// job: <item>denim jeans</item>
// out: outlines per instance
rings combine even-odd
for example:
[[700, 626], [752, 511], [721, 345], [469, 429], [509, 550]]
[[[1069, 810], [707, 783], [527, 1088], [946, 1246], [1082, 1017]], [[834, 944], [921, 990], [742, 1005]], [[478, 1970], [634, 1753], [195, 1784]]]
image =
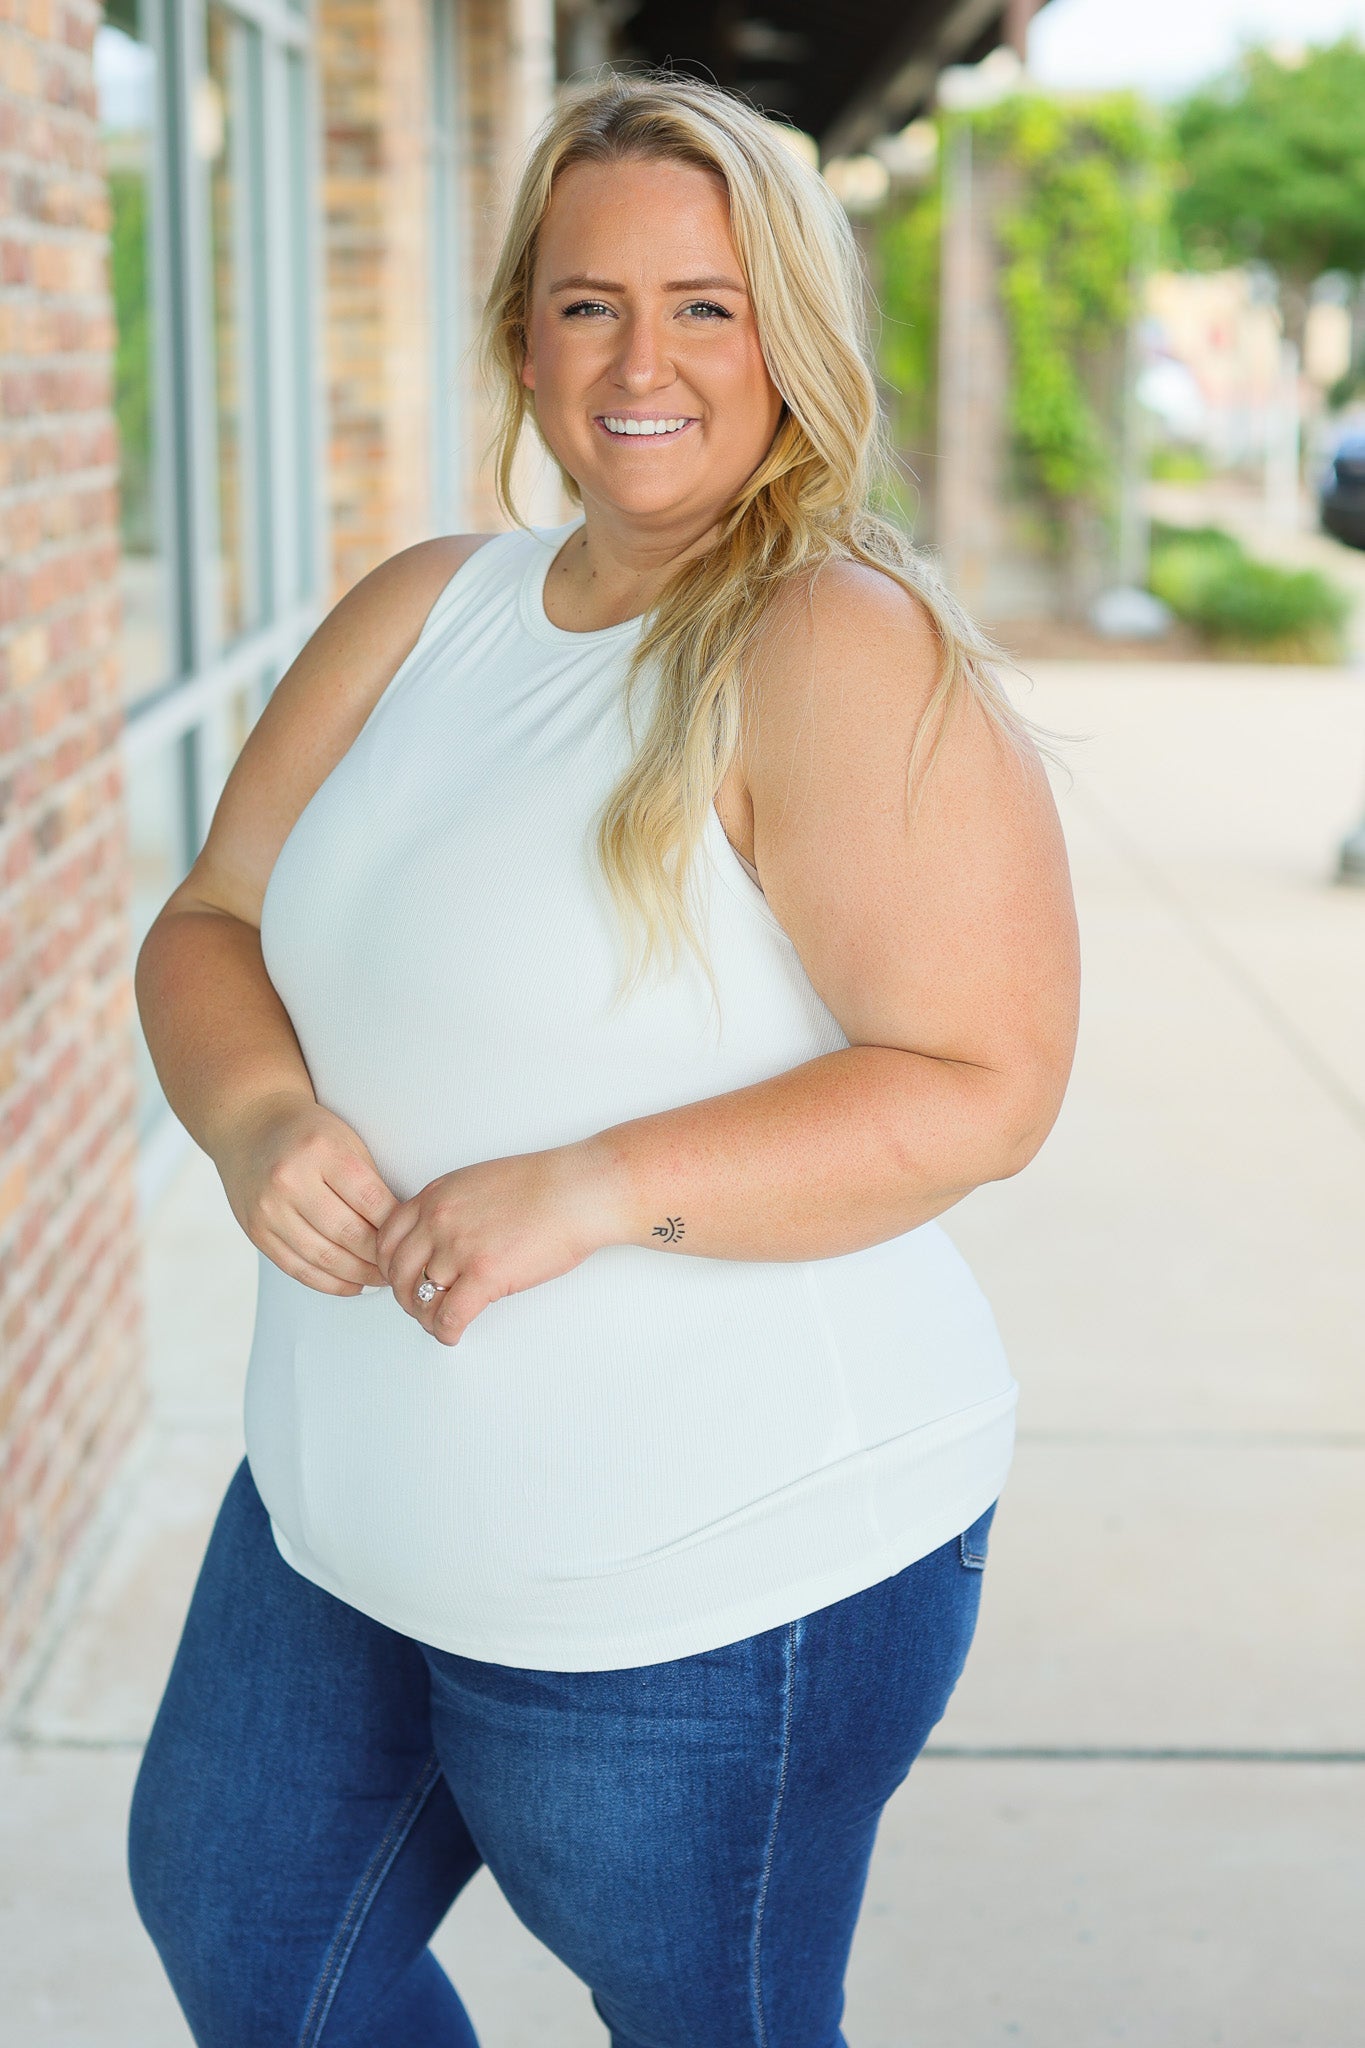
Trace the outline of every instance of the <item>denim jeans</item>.
[[133, 1797], [129, 1849], [135, 1901], [201, 2048], [476, 2048], [469, 2017], [427, 1944], [461, 1889], [485, 1861], [518, 1917], [588, 1985], [615, 2048], [841, 2048], [842, 1982], [880, 1814], [946, 1707], [974, 1632], [992, 1506], [962, 1535], [868, 1590], [723, 1648], [632, 1669], [567, 1673], [507, 1667], [431, 1648], [380, 1625], [302, 1578], [281, 1560], [245, 1462], [221, 1506]]

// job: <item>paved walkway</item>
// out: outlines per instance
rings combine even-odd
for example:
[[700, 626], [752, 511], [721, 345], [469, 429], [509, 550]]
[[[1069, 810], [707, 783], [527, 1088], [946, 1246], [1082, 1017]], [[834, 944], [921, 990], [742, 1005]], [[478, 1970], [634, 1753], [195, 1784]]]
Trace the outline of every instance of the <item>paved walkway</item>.
[[[937, 1739], [886, 1814], [851, 1969], [846, 2027], [851, 2048], [1223, 2048], [1349, 2048], [1363, 2037], [1365, 1874], [1365, 1395], [1365, 892], [1329, 888], [1337, 842], [1365, 800], [1365, 678], [1331, 671], [1037, 667], [1034, 714], [1087, 739], [1070, 748], [1074, 784], [1059, 786], [1081, 905], [1086, 963], [1083, 1040], [1068, 1106], [1045, 1151], [1023, 1177], [978, 1192], [947, 1219], [990, 1294], [1022, 1385], [1019, 1456], [997, 1518], [977, 1646]], [[129, 1788], [217, 1498], [235, 1460], [255, 1258], [231, 1222], [210, 1166], [193, 1153], [157, 1213], [148, 1250], [157, 1427], [100, 1544], [100, 1563], [0, 1753], [6, 1843], [0, 1886], [0, 2045], [12, 2048], [186, 2048], [187, 2035], [125, 1894], [120, 1847]], [[519, 1926], [482, 1873], [437, 1938], [489, 2048], [603, 2048], [585, 1993]]]

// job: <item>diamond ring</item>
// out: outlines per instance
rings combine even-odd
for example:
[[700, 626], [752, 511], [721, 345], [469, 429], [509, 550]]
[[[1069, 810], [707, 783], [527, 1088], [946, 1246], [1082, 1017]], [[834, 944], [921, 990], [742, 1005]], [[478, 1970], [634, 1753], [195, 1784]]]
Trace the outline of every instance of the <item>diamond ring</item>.
[[416, 1290], [416, 1299], [423, 1304], [430, 1303], [439, 1293], [448, 1291], [445, 1285], [432, 1281], [428, 1276], [424, 1267], [422, 1273], [421, 1281]]

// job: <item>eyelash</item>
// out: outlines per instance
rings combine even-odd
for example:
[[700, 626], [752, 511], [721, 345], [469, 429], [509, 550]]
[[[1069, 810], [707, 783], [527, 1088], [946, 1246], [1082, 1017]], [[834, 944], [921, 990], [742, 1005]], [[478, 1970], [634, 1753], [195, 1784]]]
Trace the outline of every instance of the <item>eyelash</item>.
[[[686, 311], [705, 306], [708, 318], [713, 315], [725, 320], [733, 318], [732, 312], [715, 302], [696, 300], [689, 303], [683, 310]], [[583, 300], [570, 304], [562, 309], [563, 317], [568, 318], [591, 309], [611, 311], [601, 301]]]

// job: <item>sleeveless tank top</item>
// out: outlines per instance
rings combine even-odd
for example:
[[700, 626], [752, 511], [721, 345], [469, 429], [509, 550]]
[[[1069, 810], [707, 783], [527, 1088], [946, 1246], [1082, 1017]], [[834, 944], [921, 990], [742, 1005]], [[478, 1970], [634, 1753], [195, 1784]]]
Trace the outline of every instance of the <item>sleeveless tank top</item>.
[[[618, 1669], [693, 1654], [786, 1622], [877, 1583], [952, 1538], [992, 1504], [1010, 1466], [1017, 1390], [990, 1309], [960, 1253], [934, 1222], [860, 1251], [816, 1260], [738, 1261], [625, 1244], [599, 1249], [572, 1271], [487, 1306], [452, 1348], [438, 1343], [382, 1288], [331, 1297], [291, 1278], [262, 1254], [245, 1400], [248, 1460], [285, 1561], [325, 1590], [405, 1635], [475, 1659], [544, 1670]], [[563, 1145], [618, 1123], [752, 1084], [849, 1043], [713, 810], [686, 881], [722, 1001], [687, 950], [612, 1009], [625, 942], [591, 842], [597, 810], [631, 759], [622, 685], [641, 621], [580, 633], [555, 627], [542, 604], [546, 568], [577, 523], [497, 535], [454, 574], [354, 743], [298, 816], [270, 876], [260, 919], [264, 962], [295, 1029], [319, 1101], [357, 1130], [399, 1200], [460, 1165]], [[653, 683], [647, 672], [632, 712], [638, 737]]]

